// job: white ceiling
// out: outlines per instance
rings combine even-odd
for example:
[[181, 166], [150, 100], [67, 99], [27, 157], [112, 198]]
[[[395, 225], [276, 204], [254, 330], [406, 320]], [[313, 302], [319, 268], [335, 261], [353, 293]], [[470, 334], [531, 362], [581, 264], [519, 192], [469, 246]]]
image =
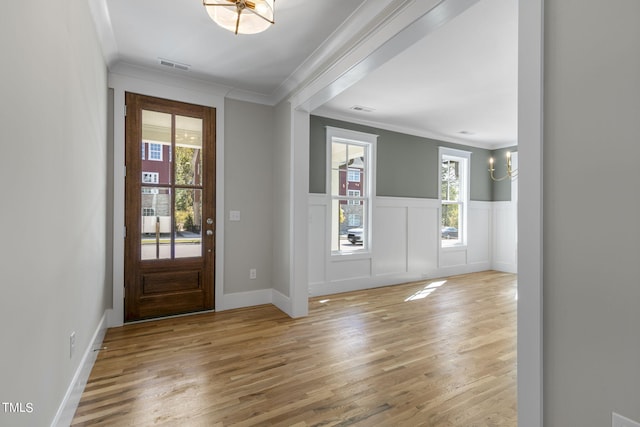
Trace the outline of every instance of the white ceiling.
[[[252, 35], [236, 35], [220, 28], [210, 20], [200, 0], [92, 0], [94, 14], [110, 68], [122, 62], [207, 81], [226, 87], [230, 97], [264, 99], [268, 103], [278, 102], [305, 79], [313, 77], [313, 67], [327, 62], [336, 51], [336, 35], [353, 25], [360, 17], [384, 13], [403, 2], [399, 0], [276, 0], [276, 24], [263, 33]], [[481, 0], [466, 11], [413, 45], [313, 112], [317, 114], [449, 141], [492, 148], [517, 144], [517, 2], [512, 0]], [[190, 66], [188, 71], [173, 69], [160, 65], [159, 58]], [[373, 112], [357, 112], [349, 109], [355, 105], [373, 108]]]
[[[469, 9], [369, 74], [365, 79], [335, 97], [317, 110], [318, 114], [444, 140], [488, 147], [500, 147], [517, 145], [517, 2], [512, 0], [482, 0]], [[352, 106], [369, 107], [373, 112], [353, 111]]]

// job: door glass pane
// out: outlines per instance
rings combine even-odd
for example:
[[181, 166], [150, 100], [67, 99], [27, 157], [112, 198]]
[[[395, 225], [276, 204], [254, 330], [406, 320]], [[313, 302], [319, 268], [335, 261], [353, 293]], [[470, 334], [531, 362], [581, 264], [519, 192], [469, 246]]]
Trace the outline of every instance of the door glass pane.
[[175, 156], [176, 160], [175, 180], [177, 185], [202, 185], [202, 153], [203, 119], [188, 117], [178, 115], [175, 120], [176, 124], [175, 136], [176, 152]]
[[141, 202], [141, 260], [163, 259], [167, 259], [171, 258], [171, 190], [168, 188], [154, 187], [142, 187]]
[[194, 189], [176, 189], [175, 206], [176, 231], [175, 240], [175, 258], [192, 257], [198, 257], [202, 255], [202, 190]]
[[141, 162], [143, 179], [142, 183], [157, 183], [166, 185], [171, 183], [171, 164], [172, 160], [171, 143], [171, 114], [142, 110], [142, 131]]

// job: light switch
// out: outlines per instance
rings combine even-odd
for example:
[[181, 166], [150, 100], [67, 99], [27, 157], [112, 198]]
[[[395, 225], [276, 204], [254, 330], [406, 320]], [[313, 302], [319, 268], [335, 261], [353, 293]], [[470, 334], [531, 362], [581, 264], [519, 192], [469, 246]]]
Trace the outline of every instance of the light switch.
[[229, 221], [240, 221], [240, 211], [229, 211]]

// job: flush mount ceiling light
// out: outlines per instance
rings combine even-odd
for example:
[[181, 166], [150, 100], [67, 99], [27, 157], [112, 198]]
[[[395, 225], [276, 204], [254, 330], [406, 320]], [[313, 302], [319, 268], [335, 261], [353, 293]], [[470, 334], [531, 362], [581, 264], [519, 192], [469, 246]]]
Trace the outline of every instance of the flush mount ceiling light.
[[270, 25], [274, 23], [274, 4], [275, 0], [203, 0], [203, 4], [212, 20], [222, 27], [237, 34], [255, 34], [266, 30]]

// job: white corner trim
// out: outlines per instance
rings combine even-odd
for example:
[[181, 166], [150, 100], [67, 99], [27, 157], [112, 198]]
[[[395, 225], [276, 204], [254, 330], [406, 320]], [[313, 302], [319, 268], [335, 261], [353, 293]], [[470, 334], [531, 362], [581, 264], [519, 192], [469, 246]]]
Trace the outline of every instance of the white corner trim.
[[51, 424], [52, 427], [62, 426], [70, 426], [76, 411], [86, 384], [98, 354], [95, 350], [101, 348], [102, 344], [107, 328], [107, 312], [105, 311], [84, 353], [81, 361], [70, 383], [66, 393]]

